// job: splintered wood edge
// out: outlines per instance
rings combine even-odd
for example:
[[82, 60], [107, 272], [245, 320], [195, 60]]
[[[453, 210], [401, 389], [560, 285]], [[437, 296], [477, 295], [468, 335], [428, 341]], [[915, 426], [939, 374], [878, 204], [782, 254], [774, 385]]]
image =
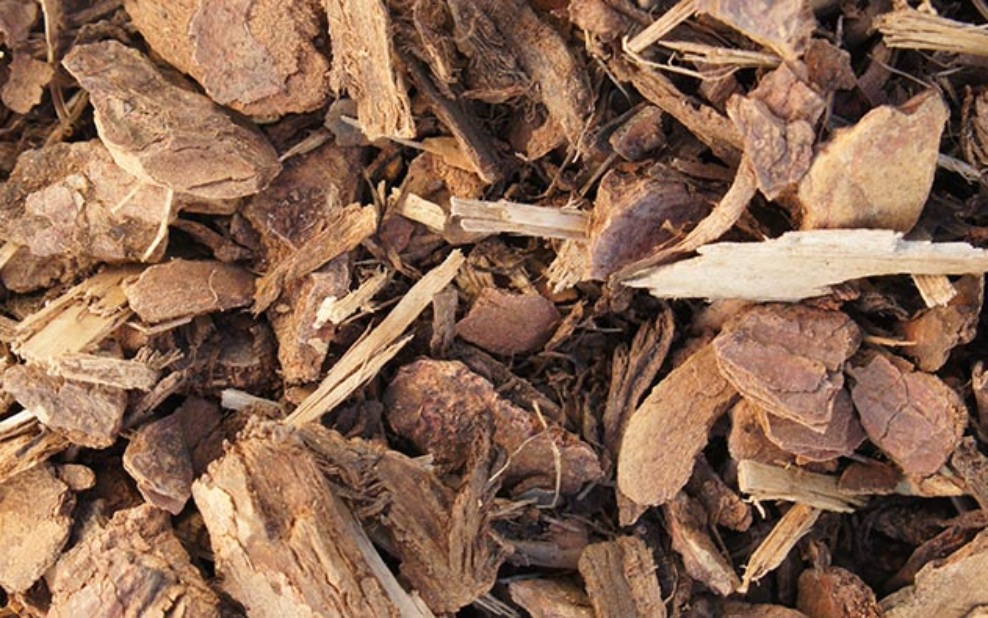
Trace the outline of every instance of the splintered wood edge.
[[741, 584], [737, 591], [742, 595], [747, 593], [750, 585], [779, 566], [799, 540], [808, 533], [823, 511], [806, 504], [794, 504], [780, 519], [769, 534], [752, 554], [746, 567]]
[[510, 202], [503, 200], [495, 202], [453, 197], [450, 200], [452, 222], [458, 223], [465, 232], [486, 233], [507, 233], [544, 238], [569, 239], [579, 240], [586, 239], [589, 220], [589, 214], [583, 211], [540, 206]]
[[298, 426], [318, 419], [338, 405], [370, 378], [407, 343], [410, 337], [396, 341], [430, 303], [434, 295], [451, 283], [465, 260], [461, 251], [455, 250], [439, 265], [425, 275], [411, 288], [383, 321], [366, 336], [351, 347], [330, 370], [318, 388], [301, 402], [294, 412], [286, 418], [285, 422]]
[[903, 10], [895, 10], [878, 16], [874, 22], [874, 26], [883, 36], [884, 43], [891, 48], [919, 49], [988, 57], [988, 31], [972, 24], [957, 21], [910, 8]]
[[662, 298], [743, 299], [757, 301], [796, 301], [830, 293], [831, 286], [860, 278], [900, 274], [923, 275], [956, 275], [988, 272], [988, 251], [961, 242], [941, 243], [904, 240], [901, 233], [888, 230], [849, 229], [791, 231], [776, 239], [750, 243], [723, 242], [706, 245], [698, 249], [698, 257], [641, 271], [623, 282], [627, 286], [648, 288], [653, 295]]
[[783, 468], [766, 464], [751, 460], [740, 460], [738, 464], [738, 483], [740, 491], [751, 496], [755, 501], [774, 500], [782, 500], [804, 504], [824, 510], [847, 513], [852, 512], [868, 503], [868, 497], [844, 492], [839, 488], [837, 477], [805, 471], [795, 467]]
[[662, 16], [624, 44], [626, 51], [633, 56], [639, 54], [653, 44], [658, 41], [680, 24], [693, 15], [696, 11], [696, 0], [681, 0], [662, 15]]

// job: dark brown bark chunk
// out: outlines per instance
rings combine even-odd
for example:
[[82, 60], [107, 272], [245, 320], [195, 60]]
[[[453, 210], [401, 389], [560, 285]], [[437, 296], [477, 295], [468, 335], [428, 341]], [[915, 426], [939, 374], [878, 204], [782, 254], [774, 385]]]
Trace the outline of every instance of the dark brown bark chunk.
[[488, 351], [503, 355], [510, 355], [533, 351], [548, 341], [560, 319], [560, 315], [553, 302], [538, 294], [517, 294], [493, 288], [484, 288], [464, 318], [457, 323], [456, 332], [462, 338]]
[[834, 403], [833, 414], [823, 433], [819, 433], [797, 422], [771, 414], [763, 409], [757, 408], [758, 419], [768, 439], [784, 450], [809, 461], [826, 461], [852, 454], [864, 441], [866, 436], [854, 410], [851, 397], [846, 390], [840, 390]]
[[[492, 384], [457, 361], [422, 360], [401, 368], [384, 397], [387, 421], [395, 431], [412, 442], [417, 448], [434, 456], [438, 464], [456, 469], [465, 462], [479, 422], [494, 417], [494, 441], [510, 456], [503, 483], [517, 493], [534, 487], [552, 492], [558, 480], [560, 492], [565, 495], [575, 493], [584, 484], [598, 479], [602, 473], [597, 457], [589, 446], [553, 422], [544, 427], [536, 415], [512, 404], [498, 395]], [[556, 469], [554, 452], [559, 454], [559, 470]]]
[[120, 166], [144, 181], [206, 198], [221, 199], [253, 194], [269, 184], [281, 169], [274, 149], [258, 131], [235, 123], [206, 97], [174, 86], [164, 78], [145, 56], [114, 41], [75, 47], [65, 58], [64, 65], [90, 94], [100, 137]]
[[595, 616], [602, 618], [617, 618], [629, 616], [648, 616], [664, 618], [666, 611], [650, 548], [638, 537], [621, 537], [612, 541], [590, 545], [583, 552], [580, 558], [579, 571], [585, 582]]
[[672, 547], [682, 557], [685, 568], [690, 577], [706, 586], [710, 590], [725, 597], [731, 594], [742, 584], [732, 566], [724, 557], [707, 530], [707, 514], [701, 503], [681, 492], [662, 508], [672, 539]]
[[509, 582], [508, 587], [511, 600], [520, 606], [534, 618], [593, 618], [594, 614], [589, 600], [584, 590], [574, 583], [565, 580], [547, 579], [528, 579]]
[[0, 538], [0, 586], [10, 592], [26, 592], [58, 558], [69, 537], [75, 498], [69, 487], [56, 476], [50, 466], [42, 464], [6, 480], [0, 486], [0, 529], [4, 530]]
[[117, 512], [105, 526], [95, 526], [86, 530], [79, 542], [59, 560], [46, 577], [52, 596], [50, 616], [54, 618], [71, 618], [96, 612], [123, 616], [142, 615], [219, 617], [219, 600], [189, 560], [189, 556], [172, 531], [167, 513], [146, 505]]
[[592, 279], [604, 279], [621, 268], [653, 253], [657, 248], [681, 234], [683, 230], [703, 218], [710, 211], [707, 202], [688, 188], [684, 183], [612, 170], [601, 179], [589, 227], [589, 267], [585, 276]]
[[192, 463], [182, 430], [181, 421], [176, 413], [167, 417], [144, 426], [139, 429], [129, 443], [123, 457], [123, 467], [136, 481], [138, 489], [148, 503], [176, 515], [180, 513], [191, 496], [191, 486], [193, 479]]
[[884, 614], [877, 602], [874, 591], [854, 573], [843, 568], [832, 566], [818, 569], [807, 569], [799, 576], [797, 608], [810, 618], [881, 618]]
[[124, 290], [131, 307], [144, 322], [155, 323], [247, 306], [253, 301], [254, 287], [254, 277], [247, 271], [237, 266], [216, 261], [193, 261], [178, 259], [148, 268], [135, 280], [124, 283]]
[[28, 365], [17, 365], [8, 369], [3, 375], [3, 388], [27, 409], [34, 413], [43, 424], [78, 445], [93, 448], [107, 448], [113, 444], [120, 430], [127, 400], [125, 391], [114, 387], [90, 384], [51, 376], [40, 367]]
[[936, 472], [942, 466], [958, 444], [968, 420], [968, 412], [963, 402], [954, 390], [935, 376], [916, 371], [906, 360], [883, 354], [872, 354], [848, 369], [848, 374], [853, 380], [851, 394], [868, 437], [908, 474], [930, 475]]
[[794, 421], [822, 433], [832, 418], [835, 402], [844, 385], [843, 367], [846, 360], [857, 350], [861, 340], [860, 329], [844, 313], [799, 305], [764, 305], [755, 308], [742, 315], [734, 324], [727, 326], [714, 342], [718, 364], [727, 379], [745, 396], [775, 415]]
[[929, 372], [937, 371], [946, 363], [951, 351], [957, 346], [971, 342], [976, 335], [978, 319], [981, 312], [984, 295], [984, 277], [980, 275], [967, 275], [960, 278], [954, 285], [957, 293], [946, 306], [930, 308], [914, 318], [900, 325], [899, 330], [905, 338], [915, 344], [903, 348], [903, 353], [913, 359], [921, 370]]
[[620, 492], [640, 505], [661, 505], [673, 498], [688, 481], [697, 454], [707, 444], [709, 428], [737, 400], [737, 392], [720, 375], [712, 346], [708, 345], [697, 351], [658, 384], [634, 413], [625, 431], [618, 458], [617, 480]]

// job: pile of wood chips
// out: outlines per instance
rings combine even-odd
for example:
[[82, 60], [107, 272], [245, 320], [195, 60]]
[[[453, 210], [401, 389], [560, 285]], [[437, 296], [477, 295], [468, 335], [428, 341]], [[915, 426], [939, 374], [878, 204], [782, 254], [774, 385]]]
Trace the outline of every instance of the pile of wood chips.
[[409, 0], [0, 0], [0, 283], [0, 616], [140, 616], [841, 617], [963, 617], [988, 613], [988, 377], [982, 316], [988, 233], [988, 9], [978, 0]]

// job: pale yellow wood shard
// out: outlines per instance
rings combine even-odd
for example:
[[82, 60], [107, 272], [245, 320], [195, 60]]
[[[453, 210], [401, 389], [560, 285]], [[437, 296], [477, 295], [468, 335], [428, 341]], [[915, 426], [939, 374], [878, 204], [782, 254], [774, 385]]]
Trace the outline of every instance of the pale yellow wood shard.
[[795, 467], [783, 468], [766, 464], [751, 460], [740, 460], [738, 464], [738, 480], [739, 490], [757, 501], [776, 500], [784, 500], [803, 504], [824, 510], [839, 512], [852, 512], [867, 503], [867, 497], [844, 492], [838, 488], [838, 477], [810, 472]]
[[589, 213], [574, 209], [548, 207], [516, 203], [503, 200], [493, 202], [453, 197], [451, 201], [451, 217], [465, 232], [490, 233], [505, 233], [546, 238], [571, 239], [586, 239], [589, 220]]
[[773, 529], [753, 553], [746, 567], [741, 585], [738, 589], [739, 593], [746, 594], [750, 585], [779, 566], [788, 555], [797, 542], [810, 531], [823, 511], [805, 504], [795, 504], [782, 516]]
[[36, 313], [26, 318], [17, 326], [13, 346], [14, 351], [25, 360], [43, 363], [62, 355], [82, 352], [107, 336], [134, 314], [127, 306], [127, 300], [121, 286], [124, 279], [139, 274], [141, 269], [135, 267], [109, 268], [77, 285]]
[[431, 270], [414, 285], [381, 323], [348, 350], [329, 371], [318, 388], [304, 400], [286, 420], [290, 424], [299, 425], [316, 420], [340, 404], [358, 388], [373, 376], [411, 339], [410, 335], [402, 338], [402, 334], [431, 302], [434, 295], [439, 292], [454, 279], [465, 259], [459, 250], [452, 252], [443, 263]]
[[921, 275], [956, 275], [988, 272], [988, 251], [974, 248], [966, 243], [936, 243], [904, 240], [900, 233], [887, 230], [852, 229], [848, 230], [817, 230], [790, 232], [777, 239], [752, 243], [725, 242], [707, 245], [698, 249], [698, 257], [641, 271], [623, 282], [631, 287], [648, 288], [654, 296], [665, 298], [743, 299], [757, 301], [793, 301], [829, 294], [833, 285], [866, 277], [900, 274]]

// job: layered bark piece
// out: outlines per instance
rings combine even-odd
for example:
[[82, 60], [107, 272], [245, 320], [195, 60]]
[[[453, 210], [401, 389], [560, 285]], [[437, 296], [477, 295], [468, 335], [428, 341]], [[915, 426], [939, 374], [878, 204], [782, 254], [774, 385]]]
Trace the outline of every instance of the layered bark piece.
[[497, 354], [510, 355], [533, 351], [548, 341], [560, 320], [559, 312], [551, 301], [538, 294], [517, 294], [493, 288], [484, 288], [467, 314], [456, 326], [456, 333], [464, 339], [486, 350]]
[[68, 539], [72, 521], [71, 513], [75, 505], [75, 497], [69, 486], [61, 481], [50, 466], [42, 464], [4, 481], [0, 486], [0, 528], [5, 532], [0, 539], [0, 586], [11, 592], [25, 592], [55, 563]]
[[255, 193], [267, 185], [281, 170], [275, 151], [259, 132], [234, 122], [206, 97], [180, 88], [167, 81], [145, 56], [114, 41], [76, 46], [66, 57], [64, 65], [89, 93], [94, 106], [95, 121], [101, 138], [118, 164], [139, 179], [177, 191], [213, 199], [233, 198]]
[[726, 377], [742, 394], [773, 414], [823, 433], [832, 419], [836, 402], [844, 384], [843, 367], [845, 362], [857, 349], [861, 341], [861, 331], [848, 316], [840, 312], [797, 305], [765, 305], [749, 310], [730, 325], [715, 339], [714, 344], [718, 365]]
[[26, 151], [19, 158], [11, 177], [0, 189], [0, 223], [7, 240], [26, 247], [37, 257], [70, 255], [85, 261], [121, 262], [160, 259], [166, 244], [156, 242], [159, 226], [172, 218], [167, 190], [141, 181], [118, 166], [106, 148], [97, 140], [85, 142], [56, 144], [43, 149]]
[[579, 565], [580, 573], [585, 582], [595, 616], [606, 618], [628, 616], [650, 616], [660, 618], [666, 615], [662, 594], [655, 573], [655, 567], [650, 548], [641, 540], [635, 537], [624, 537], [611, 541], [588, 546], [581, 555]]
[[254, 291], [254, 277], [247, 271], [237, 266], [216, 261], [194, 261], [177, 259], [163, 264], [150, 267], [134, 280], [124, 283], [124, 290], [131, 307], [141, 319], [149, 323], [157, 323], [246, 306], [252, 302]]
[[88, 528], [78, 543], [60, 559], [46, 577], [52, 596], [50, 616], [69, 618], [98, 611], [120, 615], [132, 615], [137, 607], [147, 615], [201, 616], [207, 618], [220, 616], [219, 600], [190, 561], [188, 555], [171, 528], [167, 514], [146, 505], [117, 512], [107, 524]]
[[494, 424], [494, 441], [511, 456], [504, 474], [504, 483], [516, 492], [537, 488], [569, 494], [578, 491], [583, 484], [597, 479], [603, 474], [597, 458], [590, 446], [554, 423], [544, 427], [536, 415], [520, 408], [501, 398], [490, 383], [458, 361], [422, 360], [401, 368], [385, 395], [388, 424], [423, 452], [431, 453], [439, 464], [454, 469], [463, 466], [478, 423], [492, 417]]
[[968, 419], [967, 408], [956, 392], [936, 376], [916, 371], [907, 360], [884, 354], [870, 354], [847, 370], [854, 382], [851, 393], [868, 437], [908, 474], [930, 475], [938, 471], [959, 443]]
[[318, 462], [290, 427], [259, 423], [248, 428], [193, 486], [193, 496], [207, 526], [224, 590], [258, 616], [311, 615], [428, 615], [398, 584], [347, 508], [324, 481]]

